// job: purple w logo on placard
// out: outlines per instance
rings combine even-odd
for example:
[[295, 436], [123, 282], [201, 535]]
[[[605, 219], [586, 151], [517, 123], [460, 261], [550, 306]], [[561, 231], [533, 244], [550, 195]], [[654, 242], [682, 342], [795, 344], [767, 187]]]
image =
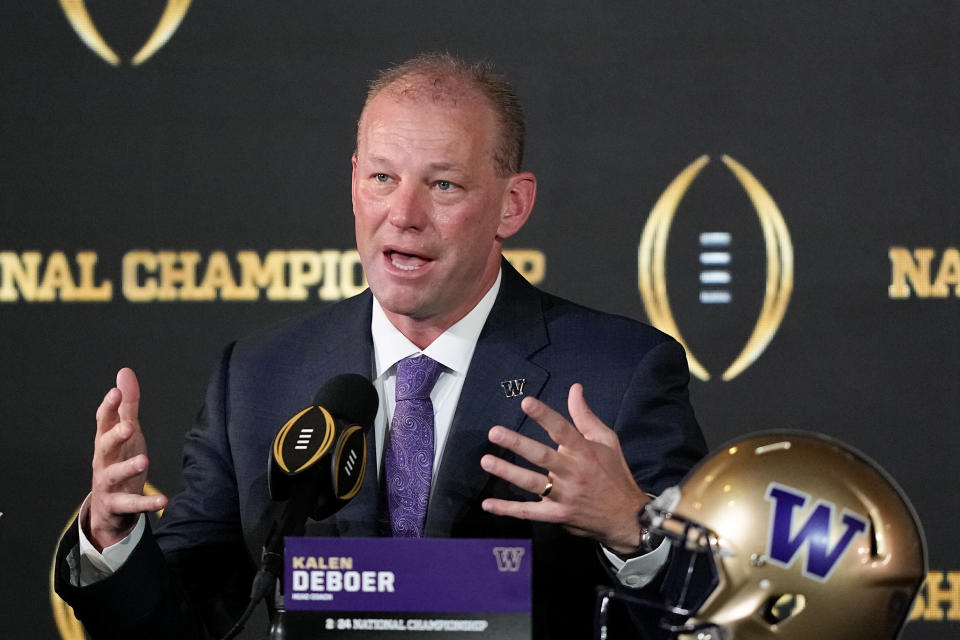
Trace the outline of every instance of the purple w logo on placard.
[[493, 552], [496, 559], [498, 571], [503, 572], [517, 572], [520, 568], [525, 549], [522, 547], [494, 547]]
[[868, 520], [844, 508], [841, 519], [844, 530], [839, 540], [830, 549], [831, 531], [834, 520], [835, 505], [819, 499], [805, 522], [794, 523], [794, 515], [797, 509], [805, 506], [811, 497], [797, 490], [771, 482], [764, 497], [772, 503], [770, 534], [768, 541], [768, 561], [787, 569], [791, 566], [801, 548], [807, 546], [804, 575], [822, 582], [826, 581], [842, 556], [849, 548], [854, 537], [865, 532], [870, 524]]

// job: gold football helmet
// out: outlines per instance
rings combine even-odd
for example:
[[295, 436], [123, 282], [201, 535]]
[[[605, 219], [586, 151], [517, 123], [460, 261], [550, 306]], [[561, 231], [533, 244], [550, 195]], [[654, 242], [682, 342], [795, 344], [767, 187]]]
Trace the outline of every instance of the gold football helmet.
[[693, 640], [822, 639], [892, 639], [898, 636], [926, 574], [925, 541], [919, 520], [903, 492], [876, 463], [834, 439], [808, 432], [774, 432], [752, 435], [709, 456], [688, 474], [679, 487], [668, 489], [641, 514], [641, 523], [674, 542], [674, 556], [663, 585], [668, 604], [658, 607], [673, 613], [659, 623], [676, 637]]

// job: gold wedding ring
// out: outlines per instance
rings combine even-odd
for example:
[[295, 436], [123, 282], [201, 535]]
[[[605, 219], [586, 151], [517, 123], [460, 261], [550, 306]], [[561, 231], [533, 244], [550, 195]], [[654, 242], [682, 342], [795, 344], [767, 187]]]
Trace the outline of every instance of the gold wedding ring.
[[544, 498], [549, 495], [553, 488], [553, 483], [548, 477], [545, 487], [541, 493], [540, 492], [540, 497]]

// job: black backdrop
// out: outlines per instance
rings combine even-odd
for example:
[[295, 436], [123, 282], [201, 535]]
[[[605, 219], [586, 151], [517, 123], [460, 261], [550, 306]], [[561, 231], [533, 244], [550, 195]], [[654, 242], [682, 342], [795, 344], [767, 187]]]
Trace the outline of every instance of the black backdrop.
[[[0, 578], [0, 634], [12, 638], [60, 638], [49, 596], [48, 570], [56, 539], [88, 489], [94, 411], [120, 365], [137, 369], [144, 391], [142, 417], [152, 450], [151, 483], [168, 492], [177, 489], [181, 437], [195, 416], [209, 370], [227, 341], [283, 317], [306, 310], [355, 289], [348, 163], [365, 82], [376, 69], [422, 50], [441, 49], [493, 60], [516, 84], [530, 121], [526, 166], [537, 173], [541, 187], [534, 217], [509, 248], [526, 251], [542, 269], [532, 276], [547, 290], [608, 311], [652, 320], [638, 288], [638, 247], [653, 206], [680, 171], [705, 154], [709, 160], [677, 205], [663, 262], [672, 315], [688, 346], [711, 378], [692, 382], [693, 401], [711, 446], [760, 428], [787, 427], [829, 432], [867, 452], [899, 479], [925, 523], [933, 572], [905, 638], [952, 638], [960, 621], [960, 557], [953, 542], [960, 500], [956, 485], [960, 286], [958, 199], [958, 12], [957, 2], [487, 2], [193, 2], [172, 38], [142, 65], [129, 62], [156, 26], [166, 1], [86, 2], [98, 31], [122, 60], [114, 67], [84, 45], [58, 2], [5, 2], [0, 9], [3, 90], [0, 94], [0, 360], [6, 373], [0, 393], [0, 544], [7, 552]], [[762, 311], [770, 247], [754, 203], [721, 158], [726, 153], [753, 174], [781, 211], [794, 257], [785, 316], [766, 322], [769, 345], [742, 373], [727, 381], [720, 375], [741, 350]], [[698, 257], [700, 232], [729, 233], [730, 304], [701, 304]], [[242, 278], [241, 251], [282, 262], [273, 288], [249, 284], [245, 300], [224, 300], [230, 286], [204, 290], [228, 263]], [[161, 300], [150, 279], [176, 272], [153, 265], [162, 252], [197, 253], [197, 300]], [[305, 269], [324, 264], [323, 279], [298, 301], [290, 270]]]

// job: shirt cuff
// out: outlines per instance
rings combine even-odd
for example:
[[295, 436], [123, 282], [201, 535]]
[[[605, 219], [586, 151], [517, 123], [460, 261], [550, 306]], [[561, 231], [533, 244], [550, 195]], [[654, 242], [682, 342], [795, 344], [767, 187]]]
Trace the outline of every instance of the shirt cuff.
[[635, 589], [643, 588], [653, 580], [668, 560], [670, 549], [670, 540], [665, 537], [657, 548], [649, 553], [626, 560], [622, 559], [601, 544], [601, 549], [614, 570], [617, 578], [624, 586]]
[[110, 576], [124, 564], [140, 541], [144, 532], [146, 520], [144, 514], [140, 514], [133, 530], [123, 539], [99, 552], [93, 545], [85, 534], [82, 524], [88, 516], [89, 495], [81, 507], [78, 519], [80, 560], [79, 567], [71, 567], [71, 582], [82, 587], [94, 584]]

